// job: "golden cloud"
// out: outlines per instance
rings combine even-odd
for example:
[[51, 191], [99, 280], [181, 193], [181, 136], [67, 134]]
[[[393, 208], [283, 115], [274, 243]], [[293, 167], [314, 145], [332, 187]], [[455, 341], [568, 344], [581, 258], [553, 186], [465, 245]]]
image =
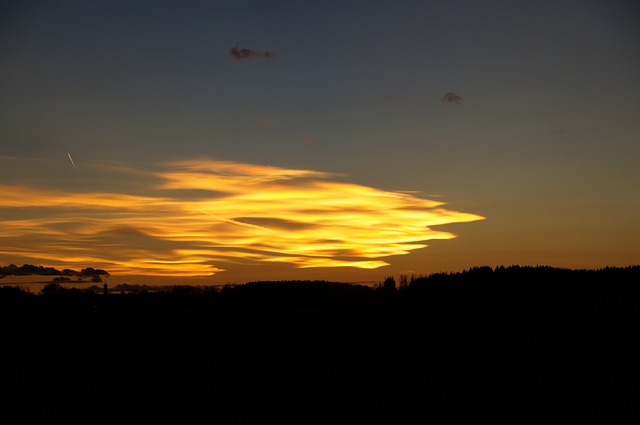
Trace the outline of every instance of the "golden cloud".
[[161, 163], [159, 170], [147, 173], [147, 190], [140, 194], [140, 184], [136, 185], [138, 194], [133, 194], [121, 189], [110, 192], [76, 192], [24, 185], [1, 185], [0, 214], [2, 225], [0, 232], [0, 255], [6, 258], [16, 255], [46, 264], [72, 266], [89, 264], [107, 269], [110, 273], [179, 276], [196, 276], [209, 275], [223, 271], [214, 264], [248, 262], [277, 262], [291, 264], [298, 268], [321, 267], [350, 267], [374, 269], [388, 264], [383, 258], [426, 247], [427, 240], [455, 238], [452, 233], [433, 230], [432, 226], [481, 220], [481, 216], [444, 209], [444, 203], [420, 198], [406, 192], [392, 192], [335, 180], [335, 175], [316, 171], [290, 169], [207, 159]]

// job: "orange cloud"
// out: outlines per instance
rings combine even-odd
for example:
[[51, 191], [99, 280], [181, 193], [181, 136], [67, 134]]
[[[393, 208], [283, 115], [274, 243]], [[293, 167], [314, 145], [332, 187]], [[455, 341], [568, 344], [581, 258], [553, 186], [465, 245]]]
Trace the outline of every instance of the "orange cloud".
[[301, 268], [336, 267], [377, 268], [388, 264], [385, 258], [425, 247], [428, 240], [454, 238], [454, 234], [431, 229], [437, 225], [474, 221], [484, 218], [477, 215], [447, 210], [442, 202], [419, 198], [410, 193], [385, 191], [365, 186], [337, 181], [335, 175], [311, 170], [301, 170], [206, 159], [161, 163], [158, 170], [145, 172], [147, 185], [143, 195], [129, 193], [124, 189], [107, 192], [75, 192], [23, 185], [0, 185], [3, 195], [0, 199], [2, 226], [0, 233], [0, 258], [9, 259], [17, 255], [41, 264], [67, 266], [88, 265], [103, 268], [114, 274], [133, 274], [179, 276], [201, 276], [221, 272], [220, 264], [272, 262], [287, 263]]

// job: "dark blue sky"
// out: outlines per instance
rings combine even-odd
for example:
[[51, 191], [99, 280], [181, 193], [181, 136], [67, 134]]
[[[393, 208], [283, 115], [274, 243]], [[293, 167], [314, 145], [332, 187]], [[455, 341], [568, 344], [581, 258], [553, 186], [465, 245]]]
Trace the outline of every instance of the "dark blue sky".
[[[415, 197], [443, 201], [450, 209], [486, 217], [482, 221], [445, 227], [459, 238], [429, 243], [430, 247], [386, 259], [387, 269], [349, 270], [349, 279], [366, 279], [384, 274], [454, 270], [480, 264], [535, 263], [578, 268], [640, 261], [640, 211], [638, 154], [640, 135], [640, 39], [638, 7], [627, 1], [414, 1], [299, 2], [295, 1], [190, 1], [20, 2], [2, 6], [0, 37], [0, 177], [6, 185], [22, 184], [75, 193], [97, 190], [122, 194], [132, 184], [140, 195], [147, 188], [127, 175], [103, 175], [96, 167], [108, 161], [146, 174], [164, 162], [205, 158], [293, 170], [309, 170], [339, 174], [337, 180], [387, 191], [415, 191]], [[229, 54], [235, 45], [260, 53], [273, 52], [272, 60], [257, 55], [239, 60]], [[301, 271], [329, 277], [344, 275], [346, 269], [316, 268]], [[19, 262], [30, 258], [0, 253], [0, 263]], [[441, 101], [448, 91], [459, 96], [460, 103]], [[242, 273], [225, 264], [227, 275], [242, 280]], [[5, 206], [4, 219], [16, 216], [15, 206]], [[70, 169], [67, 152], [71, 153], [79, 169]], [[5, 244], [13, 247], [12, 234], [5, 234]], [[273, 273], [296, 273], [284, 266]], [[67, 173], [87, 172], [81, 179]]]

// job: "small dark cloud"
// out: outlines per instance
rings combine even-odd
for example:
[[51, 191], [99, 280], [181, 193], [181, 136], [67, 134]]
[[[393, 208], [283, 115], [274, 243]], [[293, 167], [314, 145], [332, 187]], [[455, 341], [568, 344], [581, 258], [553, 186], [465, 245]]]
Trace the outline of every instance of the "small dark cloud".
[[462, 102], [462, 98], [458, 95], [455, 93], [451, 92], [447, 92], [443, 97], [441, 100], [445, 103], [450, 103], [461, 104]]
[[254, 50], [243, 48], [241, 48], [237, 45], [230, 49], [230, 53], [233, 58], [238, 60], [243, 59], [262, 56], [262, 54]]
[[276, 58], [277, 56], [278, 55], [274, 53], [269, 51], [265, 51], [262, 55], [263, 55], [265, 59], [270, 60], [272, 60]]
[[244, 48], [240, 48], [238, 44], [230, 49], [230, 54], [233, 59], [239, 60], [251, 58], [256, 57], [263, 57], [268, 60], [274, 59], [278, 56], [274, 53], [269, 51], [261, 52], [255, 50]]

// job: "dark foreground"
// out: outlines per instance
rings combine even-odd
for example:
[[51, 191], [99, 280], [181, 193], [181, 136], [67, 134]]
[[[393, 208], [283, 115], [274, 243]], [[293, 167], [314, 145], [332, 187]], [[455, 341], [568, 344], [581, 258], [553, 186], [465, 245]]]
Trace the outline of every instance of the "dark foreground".
[[386, 301], [304, 307], [280, 304], [265, 309], [247, 305], [221, 308], [204, 301], [159, 302], [119, 295], [97, 296], [88, 297], [15, 300], [10, 307], [5, 303], [0, 329], [2, 336], [2, 379], [1, 420], [3, 424], [44, 423], [122, 424], [126, 423], [235, 424], [271, 424], [291, 420], [304, 424], [462, 424], [506, 422], [517, 424], [563, 423], [637, 423], [640, 418], [638, 358], [639, 313], [635, 306], [601, 308], [543, 309], [455, 309], [450, 299], [447, 309], [427, 310]]

